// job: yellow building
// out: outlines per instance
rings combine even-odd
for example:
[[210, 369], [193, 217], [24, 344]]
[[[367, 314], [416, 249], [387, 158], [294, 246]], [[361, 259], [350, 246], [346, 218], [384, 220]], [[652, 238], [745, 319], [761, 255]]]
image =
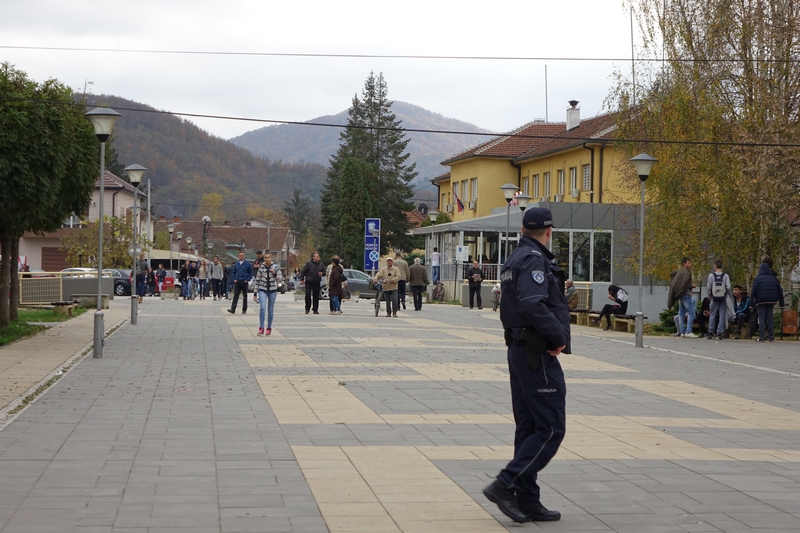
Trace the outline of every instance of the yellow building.
[[[454, 222], [486, 216], [494, 209], [507, 207], [500, 187], [507, 183], [515, 184], [522, 192], [532, 197], [531, 202], [638, 203], [638, 194], [623, 186], [616, 153], [612, 143], [615, 128], [613, 115], [607, 114], [581, 121], [576, 101], [570, 101], [566, 123], [531, 122], [512, 132], [442, 162], [451, 171], [434, 179], [433, 183], [438, 186], [439, 210], [448, 214]], [[626, 159], [622, 168], [631, 171]], [[461, 210], [458, 201], [464, 206]]]

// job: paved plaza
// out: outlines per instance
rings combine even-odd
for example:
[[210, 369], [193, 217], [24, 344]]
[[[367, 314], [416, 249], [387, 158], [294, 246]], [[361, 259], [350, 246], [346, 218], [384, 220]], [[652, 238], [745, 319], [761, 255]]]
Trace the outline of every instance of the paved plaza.
[[[482, 496], [481, 490], [512, 456], [513, 430], [505, 355], [498, 313], [427, 304], [421, 312], [401, 311], [398, 318], [375, 317], [369, 302], [344, 302], [343, 315], [330, 316], [324, 301], [319, 315], [304, 315], [303, 304], [288, 294], [279, 296], [272, 336], [257, 338], [258, 306], [251, 301], [247, 315], [225, 313], [228, 302], [144, 300], [137, 325], [124, 324], [107, 339], [103, 359], [85, 358], [0, 431], [0, 533], [404, 532], [409, 533], [536, 531], [589, 532], [727, 532], [800, 531], [800, 343], [645, 338], [646, 348], [635, 349], [633, 335], [574, 327], [573, 354], [560, 357], [568, 380], [567, 435], [560, 452], [540, 477], [543, 504], [563, 512], [561, 522], [513, 524]], [[0, 386], [3, 405], [55, 370], [91, 340], [91, 312], [48, 331], [36, 350], [24, 344], [0, 349]], [[129, 304], [125, 299], [113, 302], [105, 326], [123, 319]]]

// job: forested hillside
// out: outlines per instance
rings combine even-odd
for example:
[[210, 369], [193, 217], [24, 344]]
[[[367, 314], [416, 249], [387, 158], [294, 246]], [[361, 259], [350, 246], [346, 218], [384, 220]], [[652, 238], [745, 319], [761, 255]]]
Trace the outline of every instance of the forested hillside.
[[257, 206], [280, 209], [289, 198], [294, 188], [301, 188], [304, 194], [316, 201], [325, 179], [326, 167], [313, 163], [277, 162], [271, 158], [260, 157], [223, 139], [210, 135], [193, 124], [176, 116], [155, 112], [154, 108], [118, 97], [104, 95], [88, 97], [90, 106], [107, 105], [121, 113], [122, 117], [116, 122], [112, 143], [122, 167], [136, 162], [148, 168], [145, 178], [152, 179], [154, 211], [158, 215], [178, 215], [186, 217], [195, 215], [204, 194], [216, 192], [224, 196], [222, 211], [232, 218], [244, 218], [244, 207]]
[[[279, 125], [260, 128], [231, 139], [232, 143], [247, 149], [257, 155], [287, 162], [305, 161], [328, 165], [330, 157], [335, 153], [339, 145], [340, 128], [298, 125]], [[488, 139], [481, 136], [408, 132], [407, 137], [411, 140], [408, 147], [410, 155], [409, 162], [417, 162], [417, 183], [428, 183], [430, 179], [448, 170], [438, 163]], [[404, 128], [449, 131], [484, 132], [488, 131], [468, 123], [433, 113], [418, 106], [394, 100], [391, 108]], [[323, 116], [307, 121], [308, 124], [347, 124], [347, 109], [335, 115]]]

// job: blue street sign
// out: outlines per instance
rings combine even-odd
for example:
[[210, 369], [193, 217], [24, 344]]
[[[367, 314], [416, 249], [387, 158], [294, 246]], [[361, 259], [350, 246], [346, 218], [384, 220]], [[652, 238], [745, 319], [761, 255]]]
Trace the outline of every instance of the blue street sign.
[[[364, 271], [378, 270], [380, 266], [379, 262], [380, 258], [380, 231], [381, 227], [379, 218], [365, 218], [364, 235]], [[377, 235], [372, 235], [374, 230]]]

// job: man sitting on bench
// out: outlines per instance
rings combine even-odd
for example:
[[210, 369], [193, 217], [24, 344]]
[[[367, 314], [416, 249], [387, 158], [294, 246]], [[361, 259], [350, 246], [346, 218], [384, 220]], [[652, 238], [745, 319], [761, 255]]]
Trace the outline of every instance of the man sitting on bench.
[[611, 315], [625, 315], [627, 310], [628, 300], [628, 293], [623, 289], [615, 285], [610, 285], [608, 289], [608, 298], [616, 303], [612, 304], [606, 304], [601, 311], [599, 318], [594, 322], [599, 326], [604, 315], [607, 323], [605, 330], [609, 330], [612, 328], [611, 319]]

